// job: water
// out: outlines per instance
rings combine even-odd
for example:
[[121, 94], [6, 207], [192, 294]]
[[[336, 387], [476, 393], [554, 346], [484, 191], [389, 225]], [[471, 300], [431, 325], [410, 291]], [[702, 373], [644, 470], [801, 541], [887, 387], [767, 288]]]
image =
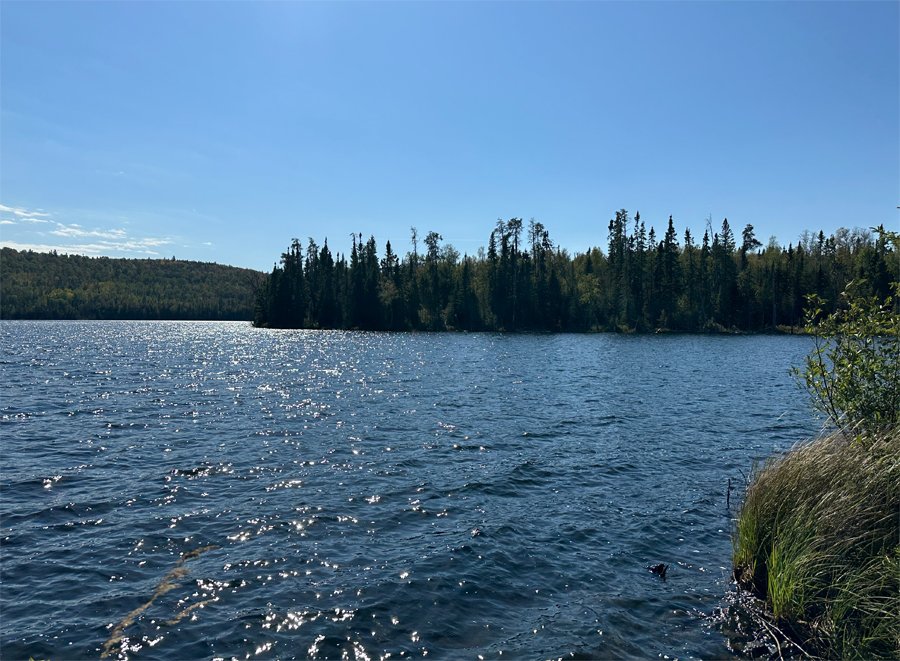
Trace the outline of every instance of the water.
[[[432, 334], [395, 334], [257, 330], [241, 322], [2, 322], [2, 527], [2, 651], [4, 657], [173, 659], [400, 658], [477, 659], [622, 658], [728, 658], [727, 637], [707, 620], [729, 589], [731, 512], [726, 507], [727, 484], [739, 485], [753, 462], [816, 432], [818, 425], [786, 370], [810, 349], [808, 339], [793, 337]], [[646, 568], [659, 562], [671, 565], [664, 582]]]

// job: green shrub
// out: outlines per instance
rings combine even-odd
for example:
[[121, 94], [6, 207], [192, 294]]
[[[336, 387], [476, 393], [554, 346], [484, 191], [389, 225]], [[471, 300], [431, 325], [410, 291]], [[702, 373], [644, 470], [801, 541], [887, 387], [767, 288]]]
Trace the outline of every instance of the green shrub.
[[[808, 389], [814, 406], [828, 417], [827, 424], [865, 434], [896, 425], [900, 420], [900, 316], [892, 310], [893, 298], [889, 297], [882, 305], [877, 298], [858, 295], [852, 283], [842, 295], [847, 305], [826, 316], [822, 315], [822, 301], [815, 296], [808, 297], [811, 307], [807, 312], [807, 331], [815, 337], [815, 349], [805, 358], [805, 370], [792, 369], [800, 386]], [[893, 283], [894, 290], [898, 292], [898, 283]]]

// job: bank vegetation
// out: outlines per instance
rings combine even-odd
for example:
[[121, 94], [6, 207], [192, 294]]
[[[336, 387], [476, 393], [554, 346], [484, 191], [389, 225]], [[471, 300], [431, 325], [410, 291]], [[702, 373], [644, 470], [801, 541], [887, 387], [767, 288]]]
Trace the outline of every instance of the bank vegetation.
[[[755, 468], [738, 513], [734, 535], [734, 574], [738, 584], [760, 599], [774, 629], [788, 635], [796, 655], [832, 659], [900, 659], [900, 320], [890, 299], [882, 302], [861, 294], [858, 286], [845, 293], [844, 307], [823, 318], [817, 300], [813, 297], [807, 327], [817, 340], [804, 368], [796, 370], [800, 384], [808, 388], [815, 407], [828, 418], [829, 432]], [[897, 234], [886, 233], [896, 244]]]

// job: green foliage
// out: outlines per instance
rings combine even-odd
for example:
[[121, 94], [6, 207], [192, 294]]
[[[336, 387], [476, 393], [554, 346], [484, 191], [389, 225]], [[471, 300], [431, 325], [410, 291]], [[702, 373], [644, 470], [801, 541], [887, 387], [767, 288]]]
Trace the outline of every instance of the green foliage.
[[256, 289], [264, 280], [265, 275], [255, 271], [216, 264], [158, 259], [117, 259], [25, 251], [3, 248], [0, 252], [0, 319], [170, 319], [193, 320], [244, 320], [252, 318]]
[[[839, 306], [825, 314], [825, 302], [817, 295], [808, 296], [807, 329], [816, 339], [803, 370], [793, 369], [800, 386], [808, 388], [812, 402], [839, 431], [798, 447], [784, 457], [770, 460], [760, 469], [755, 469], [736, 520], [733, 557], [736, 581], [765, 601], [778, 622], [803, 644], [803, 652], [832, 659], [900, 658], [900, 434], [900, 317], [896, 305], [900, 284], [894, 282], [895, 297], [866, 293], [864, 280], [848, 284]], [[898, 234], [878, 229], [881, 248], [889, 241], [898, 248]], [[819, 245], [828, 243], [820, 232]]]
[[[842, 295], [847, 306], [823, 317], [822, 300], [813, 294], [809, 298], [807, 329], [815, 338], [815, 349], [806, 357], [804, 370], [793, 369], [800, 385], [808, 389], [814, 406], [827, 415], [829, 423], [852, 430], [871, 433], [900, 421], [900, 316], [894, 311], [892, 296], [881, 303], [876, 297], [861, 295], [858, 286], [852, 283]], [[900, 293], [900, 284], [894, 283], [894, 289]]]
[[735, 576], [739, 583], [765, 601], [778, 624], [801, 641], [804, 651], [828, 658], [852, 659], [897, 658], [900, 654], [900, 508], [900, 428], [872, 436], [867, 447], [851, 442], [840, 432], [805, 444], [755, 470], [738, 514], [734, 540]]
[[[815, 348], [805, 359], [805, 369], [792, 369], [800, 386], [808, 389], [814, 407], [827, 416], [827, 423], [864, 436], [900, 423], [900, 307], [900, 274], [894, 273], [895, 280], [891, 285], [895, 295], [882, 298], [864, 292], [866, 281], [850, 282], [841, 296], [842, 305], [829, 314], [824, 314], [825, 301], [815, 293], [808, 296], [806, 330], [815, 337]], [[879, 244], [883, 246], [889, 243], [900, 249], [900, 235], [878, 227]]]
[[374, 236], [364, 243], [361, 234], [353, 234], [349, 259], [311, 241], [304, 258], [296, 238], [259, 292], [254, 317], [255, 325], [278, 328], [356, 328], [370, 330], [505, 330], [650, 332], [657, 330], [703, 332], [799, 330], [804, 297], [815, 294], [829, 312], [839, 308], [839, 294], [851, 280], [863, 281], [860, 293], [883, 303], [890, 294], [890, 282], [898, 277], [900, 251], [880, 234], [876, 239], [868, 230], [839, 230], [829, 237], [805, 233], [797, 244], [784, 249], [774, 240], [762, 251], [750, 225], [744, 229], [740, 248], [726, 219], [717, 233], [710, 222], [699, 246], [687, 231], [681, 244], [672, 217], [660, 241], [651, 227], [648, 233], [638, 213], [632, 220], [622, 208], [609, 223], [609, 242], [606, 252], [597, 247], [573, 256], [553, 244], [543, 224], [516, 218], [497, 222], [479, 255], [461, 255], [436, 232], [426, 232], [426, 254], [419, 254], [418, 231], [412, 228], [412, 251], [402, 256], [386, 245], [384, 258], [379, 261]]

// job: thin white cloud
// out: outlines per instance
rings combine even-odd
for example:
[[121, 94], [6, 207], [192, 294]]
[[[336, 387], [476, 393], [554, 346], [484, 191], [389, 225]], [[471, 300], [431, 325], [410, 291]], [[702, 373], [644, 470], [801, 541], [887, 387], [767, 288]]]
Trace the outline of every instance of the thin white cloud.
[[168, 239], [143, 239], [138, 241], [111, 242], [105, 241], [89, 244], [56, 245], [46, 244], [21, 243], [17, 242], [0, 240], [0, 247], [6, 247], [21, 251], [50, 252], [54, 250], [59, 253], [91, 255], [107, 255], [111, 253], [134, 253], [148, 255], [156, 255], [160, 253], [149, 249], [172, 242]]
[[85, 254], [90, 255], [102, 253], [98, 246], [68, 246], [44, 244], [24, 243], [0, 240], [0, 247], [9, 248], [20, 251], [32, 251], [45, 253], [55, 251], [60, 253], [79, 254]]
[[96, 230], [92, 231], [79, 230], [80, 226], [75, 224], [68, 226], [57, 222], [57, 229], [49, 232], [52, 234], [67, 237], [95, 237], [113, 239], [122, 239], [126, 238], [127, 234], [124, 230], [118, 229], [110, 230], [105, 232]]
[[[136, 238], [129, 236], [129, 232], [124, 229], [109, 229], [101, 228], [85, 229], [82, 224], [43, 220], [36, 216], [51, 216], [40, 209], [33, 211], [22, 208], [0, 205], [0, 213], [13, 215], [13, 219], [0, 218], [0, 225], [20, 225], [16, 230], [10, 229], [5, 232], [9, 235], [14, 235], [16, 241], [0, 241], [0, 246], [21, 250], [43, 252], [55, 251], [59, 253], [88, 255], [129, 256], [154, 256], [158, 254], [154, 249], [172, 243], [172, 239], [156, 237]], [[19, 224], [23, 221], [53, 223], [56, 227], [47, 231], [41, 231], [37, 228], [27, 230]], [[73, 241], [67, 245], [60, 245], [68, 241]], [[49, 235], [56, 237], [51, 239]]]
[[99, 250], [103, 252], [117, 251], [120, 252], [134, 252], [150, 254], [158, 254], [148, 249], [172, 243], [170, 239], [146, 238], [142, 239], [119, 241], [99, 241], [94, 244], [90, 244], [83, 247]]
[[[154, 247], [172, 243], [171, 239], [167, 238], [162, 239], [150, 238], [144, 238], [146, 239], [141, 239], [136, 242], [129, 242], [127, 245], [135, 245], [143, 247], [153, 246]], [[127, 244], [120, 244], [125, 245]]]
[[214, 245], [210, 242], [204, 242], [203, 245], [207, 246], [211, 246]]
[[50, 217], [51, 214], [40, 212], [42, 211], [29, 211], [23, 208], [13, 207], [9, 207], [4, 205], [0, 205], [0, 212], [12, 213], [21, 220], [30, 222], [45, 223], [49, 221], [41, 219], [43, 218]]

